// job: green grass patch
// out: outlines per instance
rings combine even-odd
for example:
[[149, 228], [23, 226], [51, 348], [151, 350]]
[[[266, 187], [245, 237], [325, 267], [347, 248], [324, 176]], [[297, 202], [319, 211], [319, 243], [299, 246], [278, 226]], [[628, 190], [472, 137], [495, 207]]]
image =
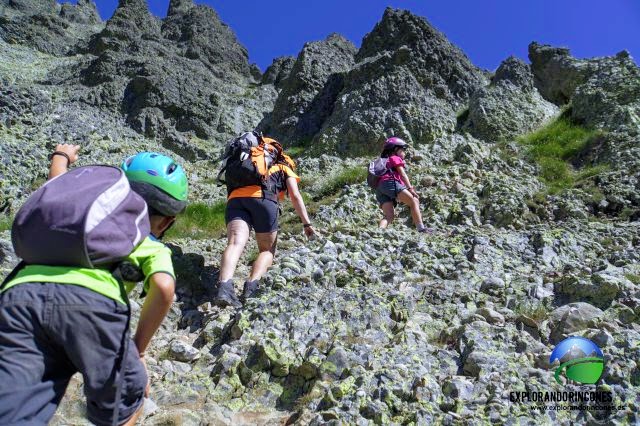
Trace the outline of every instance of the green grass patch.
[[321, 189], [316, 197], [316, 199], [338, 193], [345, 185], [349, 185], [366, 182], [368, 172], [366, 167], [362, 166], [346, 168], [339, 174], [329, 179], [325, 185]]
[[312, 138], [307, 137], [299, 141], [296, 145], [292, 146], [286, 145], [288, 146], [283, 146], [284, 152], [295, 160], [297, 157], [306, 156], [310, 155], [312, 150]]
[[577, 182], [585, 179], [607, 170], [608, 166], [602, 165], [575, 170], [569, 162], [590, 146], [597, 137], [601, 136], [601, 132], [583, 127], [572, 122], [566, 113], [559, 118], [545, 127], [527, 135], [518, 138], [518, 142], [528, 147], [528, 153], [539, 165], [541, 169], [540, 178], [547, 185], [549, 193], [556, 194], [566, 189], [573, 188]]
[[11, 229], [14, 217], [3, 216], [1, 217], [0, 218], [0, 232], [3, 232]]
[[294, 160], [304, 154], [304, 153], [308, 151], [308, 148], [303, 146], [293, 146], [287, 149], [286, 148], [285, 153], [294, 159]]
[[575, 175], [575, 182], [577, 183], [607, 171], [611, 170], [611, 166], [608, 164], [601, 164], [596, 166], [586, 167], [577, 171]]
[[185, 212], [179, 215], [175, 223], [172, 227], [166, 234], [166, 239], [190, 238], [195, 239], [218, 238], [220, 233], [224, 233], [226, 229], [225, 220], [225, 210], [226, 202], [219, 201], [213, 204], [199, 203], [195, 203], [188, 206]]
[[628, 273], [629, 274], [625, 274], [625, 277], [635, 285], [639, 285], [640, 283], [640, 275], [639, 275]]

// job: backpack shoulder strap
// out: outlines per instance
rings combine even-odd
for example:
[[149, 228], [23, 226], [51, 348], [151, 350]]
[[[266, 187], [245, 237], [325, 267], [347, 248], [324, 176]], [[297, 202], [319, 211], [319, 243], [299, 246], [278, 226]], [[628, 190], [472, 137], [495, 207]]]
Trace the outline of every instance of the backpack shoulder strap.
[[0, 291], [3, 290], [8, 283], [15, 278], [15, 276], [28, 264], [23, 260], [21, 260], [8, 275], [3, 281], [0, 285]]

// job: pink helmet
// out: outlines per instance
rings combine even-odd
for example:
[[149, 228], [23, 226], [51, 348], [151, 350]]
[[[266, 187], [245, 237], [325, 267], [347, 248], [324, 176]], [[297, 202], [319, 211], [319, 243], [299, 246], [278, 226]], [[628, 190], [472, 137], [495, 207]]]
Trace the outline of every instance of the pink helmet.
[[385, 150], [398, 147], [405, 147], [409, 145], [402, 139], [398, 137], [391, 137], [386, 140], [386, 141], [383, 147], [383, 150]]

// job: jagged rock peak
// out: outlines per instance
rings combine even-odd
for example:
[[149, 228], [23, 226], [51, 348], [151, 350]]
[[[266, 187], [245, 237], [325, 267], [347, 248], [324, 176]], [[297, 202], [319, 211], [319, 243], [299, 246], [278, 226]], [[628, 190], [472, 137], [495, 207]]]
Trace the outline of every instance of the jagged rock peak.
[[148, 39], [160, 39], [161, 37], [159, 20], [150, 13], [146, 0], [119, 0], [119, 4], [114, 14], [108, 21], [104, 30], [95, 37], [90, 44], [90, 51], [98, 56], [107, 50], [118, 50], [127, 49], [127, 46], [133, 41], [141, 38]]
[[532, 42], [529, 46], [529, 58], [531, 62], [531, 69], [535, 78], [535, 85], [543, 96], [550, 101], [558, 105], [567, 104], [573, 97], [577, 88], [596, 75], [613, 72], [634, 72], [638, 67], [626, 51], [622, 51], [614, 56], [585, 59], [577, 59], [572, 57], [568, 48], [548, 46]]
[[282, 83], [289, 75], [294, 65], [296, 58], [292, 56], [282, 56], [274, 59], [271, 65], [266, 70], [262, 77], [261, 84], [273, 84], [280, 89]]
[[573, 58], [568, 48], [560, 47], [553, 47], [549, 45], [542, 45], [532, 41], [528, 48], [528, 55], [531, 62], [531, 67], [535, 80], [535, 84], [543, 97], [558, 105], [566, 104], [572, 97], [577, 87], [585, 82], [597, 69], [597, 64], [591, 60], [580, 61]]
[[529, 132], [539, 127], [557, 113], [557, 107], [542, 98], [534, 86], [534, 79], [529, 65], [517, 57], [511, 56], [502, 62], [496, 71], [490, 85], [475, 92], [470, 98], [468, 119], [463, 129], [470, 132], [473, 136], [488, 141], [509, 140], [521, 134]]
[[142, 8], [146, 10], [148, 10], [148, 5], [146, 0], [119, 0], [118, 8], [123, 8], [127, 7], [132, 8], [132, 7], [137, 8]]
[[[303, 63], [308, 55], [323, 55], [328, 54], [346, 56], [348, 59], [348, 68], [350, 68], [353, 63], [353, 58], [358, 50], [352, 42], [348, 40], [343, 36], [337, 33], [331, 33], [323, 40], [309, 42], [305, 44], [300, 53], [297, 60], [298, 63]], [[324, 70], [330, 73], [338, 71], [333, 68], [329, 62]], [[348, 69], [341, 69], [345, 67], [338, 66], [339, 71], [345, 71]], [[331, 52], [327, 51], [328, 48]]]
[[224, 65], [225, 70], [231, 70], [248, 78], [255, 78], [248, 61], [248, 53], [245, 47], [241, 45], [232, 29], [226, 23], [222, 22], [215, 10], [206, 5], [195, 5], [189, 0], [173, 0], [169, 6], [173, 10], [162, 23], [162, 34], [164, 38], [177, 42], [182, 55], [190, 59], [198, 59], [209, 64], [215, 69], [220, 69], [219, 65]]
[[455, 47], [455, 53], [463, 57], [467, 61], [469, 61], [463, 53], [449, 42], [445, 35], [432, 26], [425, 18], [415, 15], [408, 10], [396, 9], [389, 7], [385, 11], [381, 21], [377, 23], [373, 30], [364, 37], [361, 48], [357, 56], [357, 60], [376, 55], [384, 51], [394, 51], [403, 46], [408, 46], [414, 49], [419, 48], [421, 53], [426, 53], [422, 50], [426, 48], [432, 50], [440, 45], [447, 48]]
[[76, 5], [69, 3], [64, 3], [61, 8], [60, 15], [63, 18], [71, 22], [90, 25], [102, 22], [95, 3], [93, 0], [78, 0]]
[[342, 35], [338, 33], [335, 32], [330, 34], [330, 35], [326, 37], [325, 41], [329, 43], [342, 43], [347, 44], [351, 46], [353, 43], [347, 39]]
[[179, 13], [183, 13], [191, 9], [194, 5], [193, 0], [170, 0], [169, 6], [167, 15], [170, 16]]
[[496, 84], [502, 81], [508, 81], [519, 87], [529, 89], [533, 88], [533, 75], [529, 65], [522, 60], [513, 56], [511, 56], [502, 62], [496, 71], [491, 84]]
[[387, 8], [384, 13], [381, 21], [364, 37], [361, 48], [356, 56], [356, 62], [379, 57], [386, 52], [394, 57], [392, 62], [387, 65], [393, 67], [400, 65], [405, 65], [422, 81], [427, 85], [432, 86], [442, 84], [446, 85], [456, 101], [465, 101], [471, 93], [486, 83], [486, 79], [480, 70], [472, 64], [468, 57], [425, 19], [406, 10]]
[[381, 20], [363, 39], [362, 46], [355, 57], [356, 65], [345, 75], [343, 85], [331, 109], [331, 114], [314, 139], [314, 145], [339, 152], [364, 153], [368, 155], [378, 150], [380, 142], [390, 135], [399, 135], [414, 143], [426, 143], [455, 130], [457, 111], [468, 102], [469, 96], [488, 83], [487, 78], [464, 54], [424, 19], [407, 11], [387, 8]]

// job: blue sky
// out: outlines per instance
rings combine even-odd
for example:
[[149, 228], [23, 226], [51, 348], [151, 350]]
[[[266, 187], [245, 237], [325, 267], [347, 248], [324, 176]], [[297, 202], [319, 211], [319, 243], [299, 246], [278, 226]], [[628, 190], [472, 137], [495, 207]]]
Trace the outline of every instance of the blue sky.
[[[629, 50], [637, 63], [640, 58], [640, 0], [457, 0], [311, 0], [306, 2], [298, 0], [195, 0], [199, 4], [207, 4], [213, 7], [224, 21], [234, 30], [240, 41], [249, 50], [250, 60], [264, 70], [276, 56], [297, 55], [305, 42], [322, 39], [332, 32], [338, 32], [360, 46], [362, 38], [380, 20], [386, 6], [406, 9], [426, 18], [464, 51], [477, 66], [493, 70], [506, 58], [512, 54], [527, 60], [527, 46], [531, 41], [569, 47], [573, 55], [579, 58], [612, 55], [623, 49]], [[117, 6], [117, 0], [96, 0], [103, 19], [110, 17]], [[152, 13], [164, 17], [170, 0], [148, 0]]]

